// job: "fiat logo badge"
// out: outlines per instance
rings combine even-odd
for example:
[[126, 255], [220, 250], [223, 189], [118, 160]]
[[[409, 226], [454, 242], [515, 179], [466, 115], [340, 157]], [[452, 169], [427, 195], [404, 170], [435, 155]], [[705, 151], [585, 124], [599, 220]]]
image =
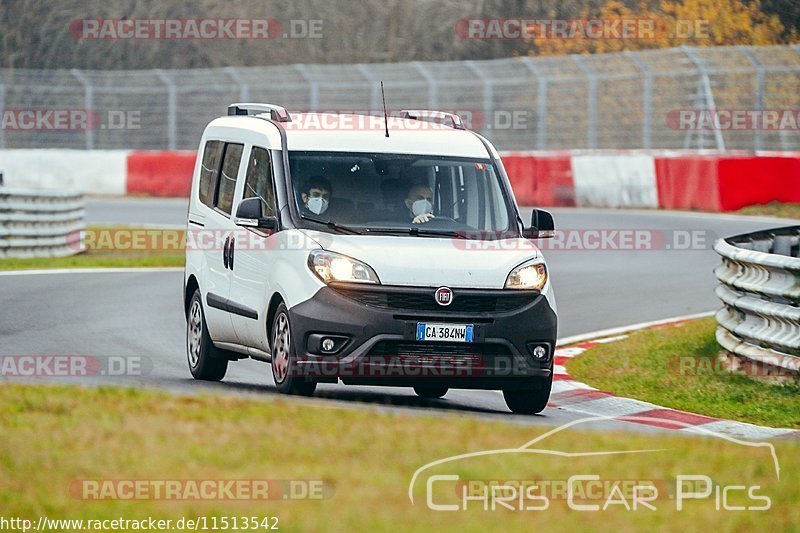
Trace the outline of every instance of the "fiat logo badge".
[[451, 289], [447, 287], [441, 287], [436, 290], [435, 295], [435, 299], [438, 304], [442, 306], [447, 306], [451, 304], [453, 297], [453, 293]]

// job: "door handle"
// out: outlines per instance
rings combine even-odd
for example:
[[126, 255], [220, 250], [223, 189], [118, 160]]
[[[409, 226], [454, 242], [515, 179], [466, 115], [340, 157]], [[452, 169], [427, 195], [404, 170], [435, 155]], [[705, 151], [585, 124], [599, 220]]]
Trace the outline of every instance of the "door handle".
[[234, 267], [234, 239], [230, 237], [229, 246], [228, 266], [231, 271], [233, 271]]
[[223, 263], [225, 268], [227, 269], [229, 268], [228, 253], [228, 248], [230, 240], [230, 236], [228, 236], [225, 241], [223, 249]]

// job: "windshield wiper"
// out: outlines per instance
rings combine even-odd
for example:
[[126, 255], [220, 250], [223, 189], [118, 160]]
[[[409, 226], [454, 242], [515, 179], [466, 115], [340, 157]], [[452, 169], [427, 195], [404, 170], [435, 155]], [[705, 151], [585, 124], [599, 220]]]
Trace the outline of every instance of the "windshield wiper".
[[463, 233], [452, 230], [437, 230], [412, 227], [407, 228], [403, 227], [401, 228], [364, 228], [367, 233], [407, 234], [414, 236], [438, 236], [453, 237], [465, 239], [468, 237]]
[[348, 226], [342, 225], [334, 222], [330, 220], [324, 220], [309, 216], [301, 214], [300, 217], [301, 219], [306, 220], [327, 226], [329, 228], [345, 233], [359, 235], [364, 234], [360, 231], [355, 229]]

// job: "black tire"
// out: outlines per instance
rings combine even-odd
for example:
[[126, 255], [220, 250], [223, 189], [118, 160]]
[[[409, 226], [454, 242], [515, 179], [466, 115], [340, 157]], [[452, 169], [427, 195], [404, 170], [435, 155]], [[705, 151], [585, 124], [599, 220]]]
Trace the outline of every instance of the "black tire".
[[288, 310], [285, 304], [281, 303], [276, 310], [272, 325], [270, 340], [271, 356], [273, 376], [277, 390], [281, 393], [295, 395], [309, 396], [313, 394], [316, 388], [316, 382], [308, 380], [298, 372], [299, 368], [296, 359], [297, 355], [292, 348], [292, 341], [291, 328]]
[[190, 301], [187, 318], [186, 346], [188, 363], [192, 375], [195, 379], [207, 381], [219, 381], [223, 379], [227, 371], [228, 359], [223, 351], [216, 348], [209, 335], [203, 309], [201, 293], [198, 288], [194, 293]]
[[414, 390], [418, 397], [429, 399], [435, 399], [443, 397], [448, 391], [448, 387], [414, 387]]
[[552, 373], [549, 378], [542, 379], [541, 387], [528, 389], [516, 390], [503, 390], [503, 396], [508, 407], [514, 414], [525, 414], [529, 415], [541, 413], [546, 407], [550, 396], [553, 378]]

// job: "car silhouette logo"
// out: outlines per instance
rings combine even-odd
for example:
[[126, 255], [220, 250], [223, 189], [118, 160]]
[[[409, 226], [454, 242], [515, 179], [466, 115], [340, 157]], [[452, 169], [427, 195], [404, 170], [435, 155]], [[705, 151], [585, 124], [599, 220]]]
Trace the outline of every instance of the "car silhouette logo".
[[438, 304], [442, 306], [447, 306], [451, 304], [453, 298], [453, 294], [451, 289], [447, 287], [441, 287], [436, 290], [435, 295], [435, 299]]

